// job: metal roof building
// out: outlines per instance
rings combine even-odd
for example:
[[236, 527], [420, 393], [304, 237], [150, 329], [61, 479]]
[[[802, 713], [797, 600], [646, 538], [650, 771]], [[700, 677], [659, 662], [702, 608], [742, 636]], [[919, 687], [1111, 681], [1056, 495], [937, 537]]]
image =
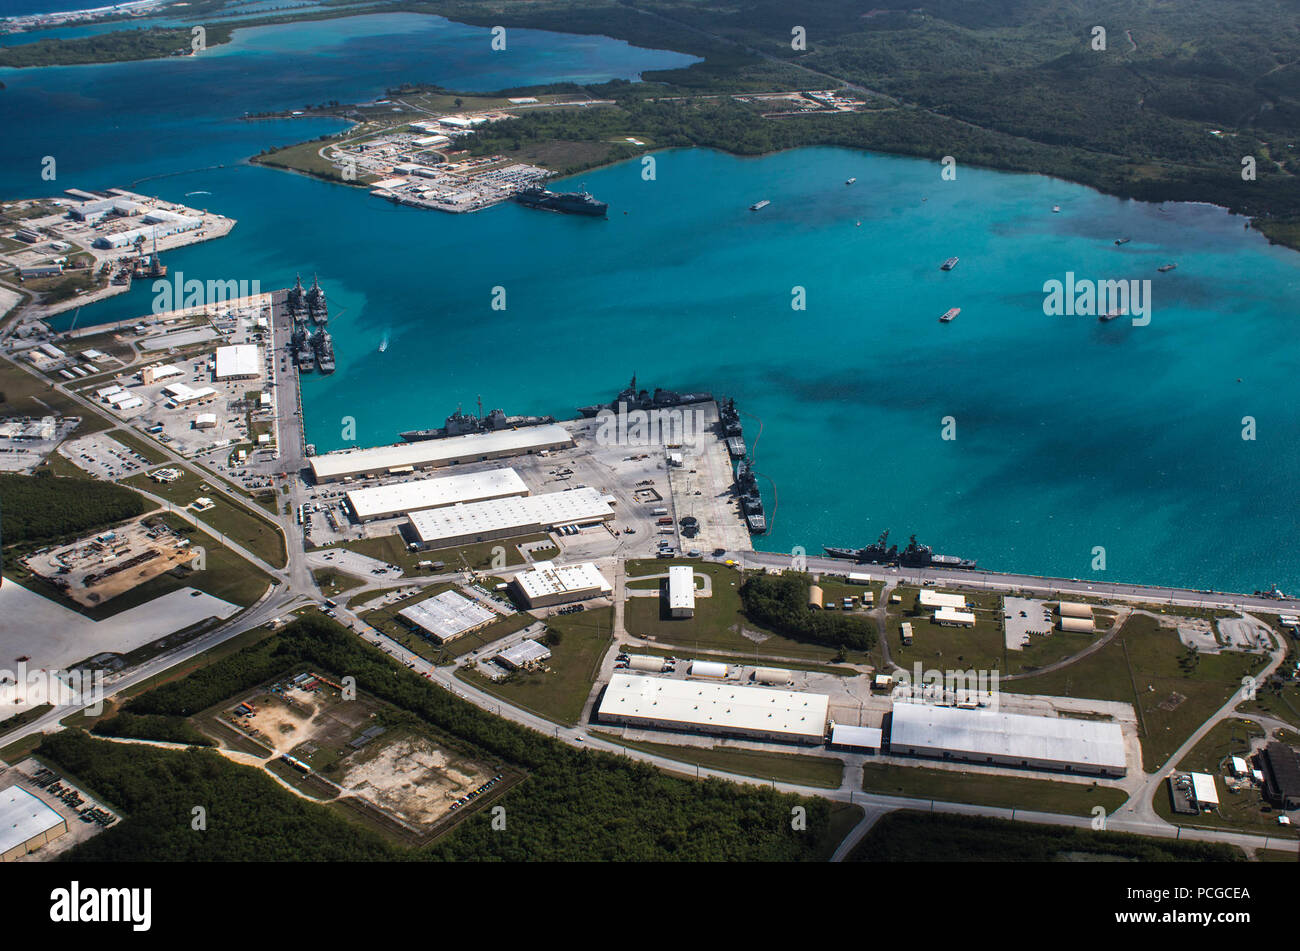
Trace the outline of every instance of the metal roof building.
[[506, 468], [481, 472], [460, 474], [437, 478], [413, 480], [396, 484], [347, 491], [346, 499], [355, 517], [362, 522], [459, 503], [469, 503], [514, 496], [527, 496], [530, 491], [514, 469]]
[[929, 608], [938, 608], [965, 609], [967, 600], [962, 595], [939, 592], [926, 588], [922, 588], [919, 593], [918, 602], [921, 606]]
[[1073, 718], [1032, 716], [914, 703], [894, 703], [889, 747], [893, 753], [966, 761], [971, 763], [1005, 765], [1117, 777], [1126, 774], [1125, 744], [1119, 724]]
[[1084, 603], [1062, 601], [1059, 604], [1059, 614], [1063, 617], [1085, 618], [1091, 620], [1093, 616], [1092, 606]]
[[31, 793], [13, 784], [0, 792], [0, 861], [9, 862], [21, 857], [67, 832], [66, 819]]
[[667, 590], [670, 616], [674, 618], [692, 618], [695, 611], [695, 586], [693, 569], [689, 565], [669, 567]]
[[369, 474], [382, 474], [394, 469], [439, 467], [535, 453], [540, 451], [571, 447], [575, 444], [572, 436], [558, 423], [435, 439], [366, 449], [342, 450], [312, 457], [310, 462], [317, 483]]
[[883, 737], [883, 731], [878, 728], [871, 728], [850, 726], [839, 724], [832, 724], [831, 737], [828, 745], [832, 747], [854, 750], [866, 750], [877, 751], [881, 748]]
[[217, 380], [248, 378], [256, 377], [259, 373], [260, 361], [259, 347], [255, 344], [240, 344], [217, 347], [215, 361], [215, 376]]
[[547, 648], [534, 640], [526, 640], [497, 654], [494, 659], [511, 670], [520, 669], [547, 659], [551, 657], [551, 651]]
[[439, 643], [445, 643], [494, 620], [497, 615], [475, 601], [467, 598], [457, 592], [449, 590], [400, 610], [397, 615], [412, 626], [419, 629]]
[[974, 627], [976, 621], [975, 615], [971, 612], [945, 607], [938, 607], [933, 616], [933, 620], [938, 624], [950, 626]]
[[605, 690], [598, 708], [598, 718], [604, 722], [798, 743], [820, 743], [824, 737], [829, 700], [826, 694], [804, 693], [724, 683], [708, 683], [621, 674], [615, 673]]
[[511, 582], [528, 607], [542, 607], [584, 600], [610, 594], [613, 588], [592, 562], [573, 565], [557, 566], [548, 561], [535, 563], [533, 568], [516, 576]]
[[1204, 773], [1192, 772], [1190, 776], [1192, 784], [1193, 795], [1199, 807], [1205, 809], [1219, 806], [1220, 802], [1214, 776]]
[[426, 548], [443, 548], [550, 530], [559, 525], [589, 525], [612, 520], [615, 515], [608, 498], [590, 487], [532, 496], [503, 498], [473, 503], [463, 503], [411, 513], [409, 517], [411, 529], [419, 544]]

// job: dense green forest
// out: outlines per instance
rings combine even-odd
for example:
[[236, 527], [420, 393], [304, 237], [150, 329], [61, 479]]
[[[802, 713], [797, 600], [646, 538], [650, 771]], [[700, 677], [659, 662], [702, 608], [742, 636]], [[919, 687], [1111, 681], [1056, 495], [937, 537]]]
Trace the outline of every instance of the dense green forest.
[[130, 489], [107, 482], [62, 478], [45, 475], [29, 476], [0, 472], [0, 539], [6, 545], [23, 542], [44, 542], [92, 531], [144, 513], [152, 507], [144, 498]]
[[779, 575], [756, 573], [749, 574], [739, 590], [746, 615], [758, 624], [792, 639], [857, 650], [868, 651], [875, 645], [877, 638], [876, 624], [868, 617], [809, 609], [808, 595], [811, 578], [806, 574], [787, 572]]
[[[128, 818], [71, 854], [73, 858], [232, 860], [253, 858], [313, 860], [409, 857], [438, 860], [678, 860], [799, 861], [816, 859], [829, 828], [829, 803], [716, 780], [698, 782], [674, 777], [623, 757], [571, 747], [488, 713], [402, 668], [336, 624], [321, 618], [304, 618], [266, 640], [177, 681], [163, 685], [130, 701], [125, 713], [155, 717], [187, 716], [297, 666], [309, 665], [357, 677], [358, 688], [415, 715], [434, 730], [527, 770], [528, 778], [506, 796], [507, 830], [492, 831], [488, 815], [470, 816], [443, 839], [412, 854], [384, 845], [363, 830], [338, 831], [333, 813], [301, 801], [254, 771], [224, 762], [208, 750], [185, 753], [122, 746], [72, 733], [49, 738], [39, 751], [125, 812]], [[221, 837], [190, 832], [189, 809], [196, 804], [223, 802]], [[792, 807], [807, 808], [807, 832], [791, 829]]]
[[894, 862], [943, 861], [1051, 862], [1074, 856], [1102, 860], [1112, 857], [1142, 862], [1245, 862], [1243, 852], [1229, 845], [1032, 824], [999, 819], [902, 810], [883, 815], [849, 856], [849, 861]]

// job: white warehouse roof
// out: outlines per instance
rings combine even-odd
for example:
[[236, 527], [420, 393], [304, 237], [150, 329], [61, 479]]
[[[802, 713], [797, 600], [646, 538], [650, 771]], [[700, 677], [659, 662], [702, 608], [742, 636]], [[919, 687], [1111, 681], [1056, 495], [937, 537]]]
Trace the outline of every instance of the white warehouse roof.
[[946, 622], [960, 624], [974, 625], [976, 620], [975, 615], [970, 612], [944, 607], [939, 607], [934, 614], [934, 620], [941, 623]]
[[925, 607], [964, 609], [966, 605], [966, 599], [963, 595], [939, 592], [926, 588], [922, 588], [919, 595], [919, 603]]
[[475, 601], [469, 599], [454, 591], [448, 590], [397, 612], [404, 619], [444, 642], [496, 618], [495, 614]]
[[504, 498], [472, 503], [464, 503], [411, 513], [409, 517], [412, 529], [423, 544], [436, 547], [439, 541], [491, 534], [497, 537], [547, 529], [559, 525], [592, 523], [613, 518], [613, 511], [605, 497], [590, 487], [533, 496]]
[[513, 468], [483, 471], [348, 491], [345, 496], [357, 519], [365, 520], [459, 503], [475, 502], [510, 496], [526, 496], [530, 491]]
[[595, 564], [590, 562], [572, 565], [558, 566], [549, 561], [537, 562], [532, 569], [521, 573], [514, 579], [530, 604], [544, 598], [566, 594], [584, 594], [589, 592], [612, 593], [612, 587], [599, 571]]
[[1043, 717], [902, 702], [894, 704], [890, 744], [893, 749], [911, 747], [950, 752], [970, 757], [995, 757], [1124, 771], [1126, 765], [1123, 735], [1119, 724], [1062, 717]]
[[63, 817], [35, 796], [16, 785], [0, 791], [0, 855], [63, 823]]
[[259, 373], [260, 360], [259, 347], [255, 344], [239, 344], [219, 347], [216, 350], [216, 367], [215, 374], [217, 379], [233, 378], [255, 376]]
[[513, 454], [517, 455], [544, 449], [573, 446], [573, 437], [558, 423], [414, 442], [367, 449], [343, 450], [312, 457], [310, 462], [317, 481], [367, 473], [384, 472], [395, 468], [436, 466]]
[[615, 673], [600, 702], [599, 715], [603, 717], [661, 722], [666, 725], [694, 727], [706, 732], [721, 730], [767, 735], [805, 741], [818, 741], [824, 736], [829, 699], [825, 694], [804, 693], [724, 683], [708, 683], [621, 674]]

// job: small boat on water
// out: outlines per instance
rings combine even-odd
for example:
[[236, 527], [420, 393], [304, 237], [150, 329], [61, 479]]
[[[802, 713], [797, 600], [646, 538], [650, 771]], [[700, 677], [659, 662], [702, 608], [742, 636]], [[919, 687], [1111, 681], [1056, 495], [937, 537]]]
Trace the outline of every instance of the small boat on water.
[[1053, 213], [1058, 213], [1062, 210], [1061, 209], [1059, 205], [1053, 205], [1052, 210]]
[[1164, 265], [1157, 268], [1158, 272], [1163, 273], [1171, 271], [1177, 268], [1177, 263], [1170, 263], [1165, 265]]
[[957, 265], [959, 258], [954, 256], [947, 259], [941, 266], [941, 270], [946, 271], [950, 271]]
[[761, 200], [751, 205], [749, 210], [754, 211], [760, 210], [770, 204], [770, 200]]
[[1123, 237], [1115, 239], [1114, 243], [1116, 246], [1120, 246], [1130, 242], [1131, 238], [1127, 237]]
[[1125, 315], [1124, 311], [1116, 310], [1099, 316], [1099, 321], [1104, 323]]
[[856, 181], [856, 177], [851, 177], [845, 181], [845, 185], [853, 185]]
[[951, 308], [938, 318], [940, 322], [950, 322], [957, 316], [958, 316], [961, 310], [960, 308]]

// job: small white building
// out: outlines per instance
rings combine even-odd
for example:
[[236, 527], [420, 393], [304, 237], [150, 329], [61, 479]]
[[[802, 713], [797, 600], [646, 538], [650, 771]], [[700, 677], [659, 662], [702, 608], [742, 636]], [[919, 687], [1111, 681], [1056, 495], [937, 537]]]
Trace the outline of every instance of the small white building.
[[718, 679], [725, 679], [729, 672], [729, 667], [726, 663], [694, 660], [690, 663], [689, 674], [694, 677], [704, 677]]
[[672, 618], [692, 618], [695, 612], [695, 598], [694, 575], [692, 567], [688, 565], [670, 567], [667, 591], [669, 603], [669, 613]]
[[216, 427], [217, 423], [217, 416], [213, 413], [204, 413], [196, 416], [194, 422], [194, 429], [211, 429]]
[[969, 612], [945, 607], [939, 607], [932, 616], [935, 623], [945, 626], [964, 627], [973, 627], [976, 622], [975, 614]]

